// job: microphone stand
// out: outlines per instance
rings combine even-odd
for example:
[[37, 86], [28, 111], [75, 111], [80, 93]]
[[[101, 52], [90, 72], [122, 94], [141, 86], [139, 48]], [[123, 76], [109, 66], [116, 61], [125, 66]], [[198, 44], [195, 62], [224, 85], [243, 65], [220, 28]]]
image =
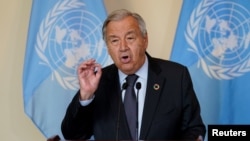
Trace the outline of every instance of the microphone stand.
[[118, 141], [119, 139], [119, 133], [120, 119], [121, 104], [122, 99], [121, 96], [122, 98], [122, 93], [126, 88], [127, 90], [128, 84], [127, 82], [124, 82], [122, 86], [122, 88], [118, 97], [118, 113], [117, 120], [116, 135], [116, 140]]
[[138, 82], [136, 84], [137, 93], [136, 102], [136, 115], [137, 119], [136, 124], [136, 141], [140, 140], [139, 139], [138, 131], [139, 121], [138, 120], [139, 114], [138, 110], [139, 112], [138, 107], [139, 109], [139, 103], [138, 105], [139, 101], [139, 91], [141, 88], [141, 84], [142, 83]]

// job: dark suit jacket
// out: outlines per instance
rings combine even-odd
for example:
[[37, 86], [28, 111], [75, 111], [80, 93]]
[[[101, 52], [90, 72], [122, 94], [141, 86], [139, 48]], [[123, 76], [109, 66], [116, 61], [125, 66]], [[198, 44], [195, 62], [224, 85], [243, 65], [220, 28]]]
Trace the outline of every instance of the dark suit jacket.
[[[197, 98], [193, 89], [192, 82], [187, 68], [179, 64], [172, 62], [154, 58], [148, 56], [149, 64], [148, 78], [146, 94], [141, 127], [140, 140], [167, 140], [186, 139], [194, 140], [200, 135], [204, 137], [206, 130], [200, 115], [200, 107]], [[93, 134], [96, 140], [131, 140], [129, 129], [126, 120], [124, 108], [121, 99], [121, 91], [117, 67], [113, 64], [103, 69], [103, 73], [97, 90], [95, 93], [95, 97], [91, 104], [84, 107], [79, 104], [79, 91], [73, 99], [68, 108], [62, 123], [62, 132], [66, 140], [67, 139], [88, 139]], [[158, 90], [154, 88], [155, 83], [160, 86]]]

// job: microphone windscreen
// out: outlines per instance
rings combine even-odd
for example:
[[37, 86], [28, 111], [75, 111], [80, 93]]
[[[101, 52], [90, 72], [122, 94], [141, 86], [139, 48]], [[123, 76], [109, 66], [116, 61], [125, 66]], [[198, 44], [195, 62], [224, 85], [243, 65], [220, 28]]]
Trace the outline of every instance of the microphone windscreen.
[[136, 84], [136, 89], [140, 89], [141, 88], [141, 84], [142, 83], [138, 82]]
[[128, 83], [126, 81], [124, 84], [123, 82], [122, 88], [123, 90], [127, 88], [128, 87]]

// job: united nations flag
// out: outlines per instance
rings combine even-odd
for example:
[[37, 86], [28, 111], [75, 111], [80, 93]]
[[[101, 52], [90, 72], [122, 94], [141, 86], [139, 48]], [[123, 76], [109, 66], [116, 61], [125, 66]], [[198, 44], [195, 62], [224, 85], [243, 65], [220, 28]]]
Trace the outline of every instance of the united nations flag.
[[249, 0], [185, 0], [183, 3], [180, 15], [173, 48], [170, 59], [185, 65], [189, 68], [197, 95], [201, 106], [201, 112], [205, 124], [250, 124], [250, 91], [250, 82], [249, 84], [250, 76], [250, 5]]
[[56, 135], [58, 135], [63, 138], [60, 128], [61, 122], [64, 116], [68, 104], [79, 88], [76, 70], [77, 66], [83, 61], [90, 58], [94, 58], [104, 67], [112, 62], [107, 52], [102, 36], [101, 30], [103, 21], [106, 17], [106, 10], [102, 0], [33, 0], [32, 9], [30, 20], [25, 57], [23, 76], [23, 90], [24, 106], [25, 112], [28, 116], [40, 130], [46, 138]]

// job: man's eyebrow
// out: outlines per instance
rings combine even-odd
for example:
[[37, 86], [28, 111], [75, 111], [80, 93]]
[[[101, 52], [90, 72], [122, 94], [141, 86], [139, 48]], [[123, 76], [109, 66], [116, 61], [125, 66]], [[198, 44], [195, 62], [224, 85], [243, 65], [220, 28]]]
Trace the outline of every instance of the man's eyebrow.
[[136, 30], [132, 30], [128, 32], [127, 31], [126, 35], [133, 34], [137, 33], [134, 31]]
[[108, 35], [107, 39], [108, 37], [108, 39], [111, 38], [118, 38], [118, 36], [114, 35]]

